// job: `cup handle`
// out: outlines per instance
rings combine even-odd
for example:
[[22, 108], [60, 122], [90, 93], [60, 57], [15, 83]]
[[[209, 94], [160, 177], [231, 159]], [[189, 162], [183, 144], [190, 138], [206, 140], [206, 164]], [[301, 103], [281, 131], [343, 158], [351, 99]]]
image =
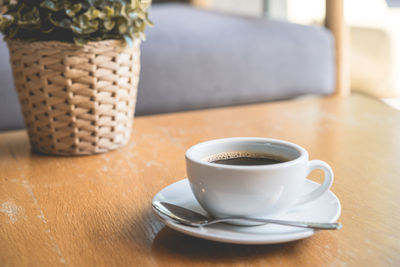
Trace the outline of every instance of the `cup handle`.
[[333, 176], [334, 178], [333, 172], [331, 168], [328, 164], [323, 161], [319, 160], [312, 160], [310, 161], [309, 162], [309, 169], [307, 175], [308, 176], [313, 170], [318, 169], [322, 169], [325, 175], [325, 177], [323, 183], [317, 188], [311, 192], [299, 197], [296, 203], [296, 205], [300, 205], [311, 201], [314, 200], [322, 195], [327, 191], [328, 191], [331, 186], [333, 182]]

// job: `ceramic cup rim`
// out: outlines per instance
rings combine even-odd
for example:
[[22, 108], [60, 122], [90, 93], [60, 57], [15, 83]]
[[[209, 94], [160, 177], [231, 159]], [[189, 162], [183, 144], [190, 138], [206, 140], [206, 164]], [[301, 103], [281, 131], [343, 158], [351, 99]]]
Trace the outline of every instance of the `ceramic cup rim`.
[[[202, 142], [194, 145], [187, 150], [185, 154], [185, 158], [190, 161], [203, 166], [213, 168], [236, 170], [243, 170], [247, 171], [256, 170], [267, 170], [284, 168], [292, 166], [304, 160], [304, 159], [308, 160], [308, 153], [305, 149], [298, 145], [284, 140], [278, 139], [269, 138], [253, 137], [234, 137], [228, 138], [215, 139]], [[199, 158], [196, 154], [198, 150], [205, 147], [223, 143], [239, 143], [241, 142], [246, 142], [278, 144], [279, 145], [288, 147], [295, 150], [299, 152], [299, 156], [295, 158], [285, 162], [274, 164], [264, 165], [244, 166], [226, 165], [209, 162], [203, 158]]]

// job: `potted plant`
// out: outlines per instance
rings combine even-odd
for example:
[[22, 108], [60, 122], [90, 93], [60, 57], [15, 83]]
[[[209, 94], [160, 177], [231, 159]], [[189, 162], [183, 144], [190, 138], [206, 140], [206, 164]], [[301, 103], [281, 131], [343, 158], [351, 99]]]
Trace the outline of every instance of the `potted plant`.
[[100, 153], [122, 146], [128, 142], [135, 108], [140, 66], [140, 42], [144, 37], [144, 28], [150, 24], [147, 11], [151, 0], [4, 0], [0, 10], [0, 30], [5, 36], [9, 49], [15, 84], [32, 148], [37, 151], [49, 154], [66, 155], [79, 155]]

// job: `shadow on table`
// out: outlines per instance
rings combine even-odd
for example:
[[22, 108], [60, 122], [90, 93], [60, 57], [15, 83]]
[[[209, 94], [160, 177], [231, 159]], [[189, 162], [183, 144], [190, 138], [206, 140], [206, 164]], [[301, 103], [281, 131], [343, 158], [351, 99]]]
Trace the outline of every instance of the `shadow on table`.
[[209, 261], [223, 263], [236, 263], [241, 260], [248, 262], [262, 258], [262, 260], [268, 260], [271, 258], [276, 258], [283, 257], [298, 253], [305, 247], [307, 247], [308, 240], [301, 240], [282, 244], [264, 245], [246, 245], [230, 244], [211, 241], [188, 236], [164, 226], [158, 233], [153, 242], [151, 253], [154, 258], [161, 263], [163, 262], [178, 261], [205, 262]]

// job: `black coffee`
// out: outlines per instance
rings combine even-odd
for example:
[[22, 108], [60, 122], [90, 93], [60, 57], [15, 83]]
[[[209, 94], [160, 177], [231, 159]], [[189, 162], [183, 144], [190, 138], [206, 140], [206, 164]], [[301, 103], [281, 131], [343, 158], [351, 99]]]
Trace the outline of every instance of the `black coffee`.
[[285, 162], [290, 160], [283, 157], [264, 154], [260, 153], [242, 152], [225, 152], [227, 153], [222, 153], [209, 157], [207, 161], [218, 164], [230, 165], [243, 166], [248, 166], [267, 165], [276, 164]]
[[267, 165], [281, 163], [286, 161], [283, 161], [270, 158], [260, 158], [244, 157], [240, 157], [238, 158], [234, 158], [218, 160], [212, 161], [212, 163], [222, 164], [229, 165], [247, 166], [260, 165]]

